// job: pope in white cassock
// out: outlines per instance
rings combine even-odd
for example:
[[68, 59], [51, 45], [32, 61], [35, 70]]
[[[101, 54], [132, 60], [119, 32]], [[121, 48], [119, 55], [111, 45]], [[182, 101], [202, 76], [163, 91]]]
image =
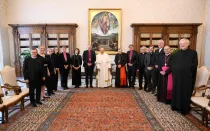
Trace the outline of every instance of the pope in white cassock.
[[102, 88], [111, 86], [111, 81], [112, 77], [111, 74], [110, 70], [111, 72], [111, 67], [110, 58], [108, 54], [104, 53], [104, 48], [100, 48], [100, 52], [96, 57], [96, 67], [98, 71], [97, 80], [98, 78], [98, 87], [101, 87]]

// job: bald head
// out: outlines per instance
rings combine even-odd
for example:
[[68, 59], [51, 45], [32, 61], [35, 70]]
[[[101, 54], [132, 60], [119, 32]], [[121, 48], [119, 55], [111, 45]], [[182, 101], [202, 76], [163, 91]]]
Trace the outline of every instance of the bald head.
[[167, 55], [171, 53], [171, 48], [169, 46], [165, 46], [164, 49], [165, 54]]

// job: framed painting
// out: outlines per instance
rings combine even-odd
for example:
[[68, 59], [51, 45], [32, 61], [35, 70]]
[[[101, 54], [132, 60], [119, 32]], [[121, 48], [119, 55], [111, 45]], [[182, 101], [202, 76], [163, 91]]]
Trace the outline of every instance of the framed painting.
[[104, 48], [105, 52], [109, 54], [116, 54], [118, 50], [121, 46], [121, 34], [122, 18], [121, 13], [122, 15], [122, 10], [120, 9], [94, 9], [94, 8], [88, 10], [88, 35], [89, 43], [92, 44], [93, 49], [96, 51], [96, 54], [99, 50], [99, 48]]

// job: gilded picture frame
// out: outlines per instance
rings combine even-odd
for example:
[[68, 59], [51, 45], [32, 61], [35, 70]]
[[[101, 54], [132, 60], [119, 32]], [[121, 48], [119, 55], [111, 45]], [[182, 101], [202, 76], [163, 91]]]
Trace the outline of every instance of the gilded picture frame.
[[89, 44], [92, 44], [93, 49], [98, 53], [100, 47], [104, 48], [105, 52], [112, 55], [113, 54], [117, 54], [118, 50], [121, 46], [122, 38], [121, 39], [122, 31], [122, 9], [120, 8], [110, 8], [112, 9], [106, 8], [91, 8], [89, 9], [88, 10], [88, 40]]

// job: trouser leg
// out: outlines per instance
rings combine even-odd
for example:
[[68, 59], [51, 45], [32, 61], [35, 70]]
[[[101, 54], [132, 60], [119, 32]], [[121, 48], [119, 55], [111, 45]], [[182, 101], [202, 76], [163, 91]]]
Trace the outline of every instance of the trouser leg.
[[35, 101], [34, 97], [35, 85], [31, 82], [29, 82], [29, 91], [30, 101], [32, 105]]

